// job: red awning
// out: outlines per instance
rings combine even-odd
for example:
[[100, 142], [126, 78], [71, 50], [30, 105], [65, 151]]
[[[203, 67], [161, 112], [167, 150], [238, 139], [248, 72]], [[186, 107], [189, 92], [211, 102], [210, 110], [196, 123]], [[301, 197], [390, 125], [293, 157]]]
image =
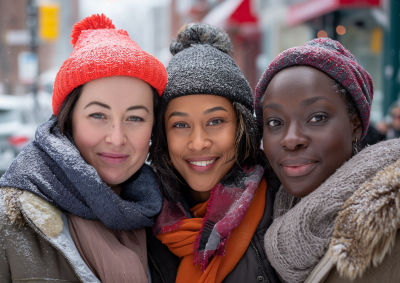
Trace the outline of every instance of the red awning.
[[208, 23], [212, 25], [223, 27], [234, 24], [245, 24], [243, 23], [257, 24], [258, 20], [256, 16], [254, 15], [252, 7], [252, 0], [228, 0], [224, 1], [213, 9], [203, 18], [202, 22]]
[[287, 23], [289, 26], [293, 26], [321, 16], [328, 13], [335, 11], [339, 9], [360, 8], [365, 8], [380, 7], [380, 0], [309, 0], [298, 4], [291, 5], [288, 9], [287, 19]]

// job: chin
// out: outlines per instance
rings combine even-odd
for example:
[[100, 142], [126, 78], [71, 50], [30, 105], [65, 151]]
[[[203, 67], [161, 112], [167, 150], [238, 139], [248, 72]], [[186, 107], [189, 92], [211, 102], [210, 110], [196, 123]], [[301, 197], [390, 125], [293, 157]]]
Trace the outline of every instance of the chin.
[[[301, 198], [305, 197], [311, 193], [316, 189], [319, 187], [315, 187], [301, 186], [302, 185], [298, 183], [291, 186], [286, 186], [284, 185], [285, 190], [292, 196], [297, 198]], [[294, 187], [294, 189], [290, 189], [293, 187]]]
[[131, 175], [127, 176], [121, 172], [113, 172], [107, 171], [109, 172], [103, 172], [103, 174], [100, 173], [99, 175], [103, 182], [104, 182], [109, 186], [115, 186], [120, 184], [126, 181]]
[[143, 164], [140, 167], [136, 168], [136, 166], [130, 167], [126, 165], [115, 167], [105, 167], [101, 169], [103, 170], [98, 171], [98, 173], [103, 182], [104, 182], [110, 186], [115, 186], [120, 184], [124, 182], [130, 178], [133, 175], [141, 168]]
[[185, 179], [188, 184], [192, 190], [199, 192], [207, 192], [211, 190], [218, 182], [205, 182], [204, 180], [194, 181], [188, 181]]

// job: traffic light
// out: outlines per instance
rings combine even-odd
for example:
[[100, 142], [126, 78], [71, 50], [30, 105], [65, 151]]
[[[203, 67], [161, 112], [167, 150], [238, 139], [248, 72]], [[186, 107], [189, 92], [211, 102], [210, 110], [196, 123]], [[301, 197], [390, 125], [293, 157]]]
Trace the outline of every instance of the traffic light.
[[44, 3], [39, 5], [39, 35], [42, 40], [52, 41], [56, 40], [59, 34], [59, 15], [60, 7], [58, 3], [54, 3], [50, 2], [51, 3]]

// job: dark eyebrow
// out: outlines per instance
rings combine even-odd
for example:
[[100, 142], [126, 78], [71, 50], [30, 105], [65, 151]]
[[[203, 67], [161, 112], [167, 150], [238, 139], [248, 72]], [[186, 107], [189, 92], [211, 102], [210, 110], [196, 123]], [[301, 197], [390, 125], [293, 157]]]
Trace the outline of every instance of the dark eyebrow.
[[98, 105], [107, 109], [111, 109], [111, 107], [103, 103], [95, 101], [93, 101], [91, 102], [84, 107], [84, 109], [85, 109], [90, 106], [93, 105]]
[[169, 119], [174, 116], [183, 117], [188, 117], [188, 114], [183, 112], [179, 112], [175, 111], [176, 112], [172, 112], [169, 116], [168, 119]]
[[[84, 109], [92, 105], [98, 105], [102, 107], [107, 109], [111, 109], [111, 107], [103, 103], [96, 101], [92, 101], [84, 107]], [[149, 111], [145, 106], [141, 105], [136, 105], [138, 106], [132, 106], [128, 108], [127, 109], [126, 111], [134, 110], [139, 109], [143, 109], [147, 111], [149, 114]]]
[[228, 112], [226, 109], [221, 106], [216, 106], [218, 107], [214, 107], [203, 112], [204, 115], [206, 115], [216, 111], [220, 111], [220, 110]]
[[149, 113], [149, 110], [147, 109], [148, 108], [142, 105], [135, 105], [137, 106], [132, 106], [128, 108], [127, 109], [126, 111], [141, 109], [143, 109]]
[[326, 98], [321, 96], [316, 96], [318, 97], [314, 97], [306, 99], [301, 102], [301, 106], [307, 107], [320, 100], [326, 100], [332, 103], [333, 104], [330, 100]]
[[283, 110], [283, 107], [281, 105], [274, 103], [269, 103], [271, 104], [267, 104], [264, 108], [264, 109], [269, 108], [275, 110]]

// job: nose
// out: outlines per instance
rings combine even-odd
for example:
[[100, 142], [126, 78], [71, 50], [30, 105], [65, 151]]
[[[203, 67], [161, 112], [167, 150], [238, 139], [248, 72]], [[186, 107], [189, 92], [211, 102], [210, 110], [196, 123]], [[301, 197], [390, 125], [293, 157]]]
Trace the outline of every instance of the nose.
[[109, 130], [109, 131], [106, 137], [106, 143], [108, 143], [118, 147], [118, 146], [122, 146], [126, 144], [127, 140], [126, 134], [122, 124], [120, 123], [114, 123]]
[[201, 126], [196, 126], [198, 127], [194, 127], [192, 133], [190, 134], [190, 138], [188, 146], [190, 150], [197, 151], [201, 151], [207, 148], [210, 148], [212, 143], [208, 136], [206, 132]]
[[301, 126], [295, 124], [291, 124], [288, 129], [280, 143], [280, 144], [284, 149], [292, 151], [295, 150], [299, 149], [303, 147], [307, 147], [308, 145], [308, 139], [305, 134], [304, 134], [302, 129]]

